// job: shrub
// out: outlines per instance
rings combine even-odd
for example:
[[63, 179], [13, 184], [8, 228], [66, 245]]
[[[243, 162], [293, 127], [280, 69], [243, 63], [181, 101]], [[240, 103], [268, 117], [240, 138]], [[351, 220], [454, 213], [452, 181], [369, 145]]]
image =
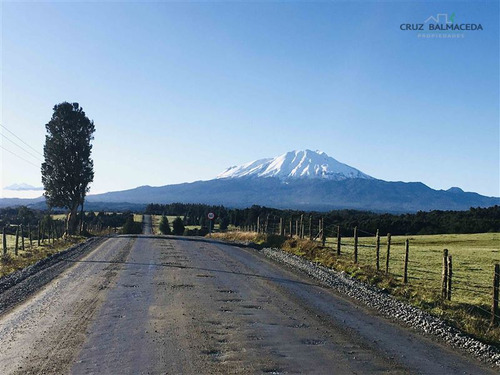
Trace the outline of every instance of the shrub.
[[173, 234], [176, 235], [183, 235], [185, 228], [182, 220], [180, 217], [176, 217], [174, 220], [172, 224], [173, 228]]
[[205, 236], [209, 233], [208, 228], [204, 227], [203, 227], [199, 229], [198, 228], [196, 235], [201, 236]]
[[172, 233], [168, 219], [166, 216], [162, 216], [159, 226], [159, 229], [162, 234], [168, 235]]
[[122, 228], [121, 232], [124, 234], [141, 234], [142, 232], [142, 226], [141, 224], [134, 221], [133, 216], [134, 215], [129, 215], [125, 222], [125, 223]]

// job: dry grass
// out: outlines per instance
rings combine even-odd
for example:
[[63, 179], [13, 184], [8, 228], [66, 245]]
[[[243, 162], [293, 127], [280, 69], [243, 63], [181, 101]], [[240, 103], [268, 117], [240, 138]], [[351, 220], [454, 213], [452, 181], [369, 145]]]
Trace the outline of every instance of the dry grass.
[[261, 245], [261, 244], [265, 244], [266, 240], [267, 240], [267, 236], [263, 234], [258, 234], [251, 232], [240, 232], [232, 231], [234, 232], [218, 233], [213, 233], [212, 238], [218, 239], [235, 242], [250, 242]]
[[[376, 286], [387, 291], [400, 299], [442, 318], [467, 333], [493, 345], [500, 346], [500, 326], [490, 326], [491, 313], [489, 309], [492, 294], [493, 264], [500, 262], [499, 256], [500, 234], [494, 233], [463, 235], [409, 236], [410, 243], [409, 284], [403, 284], [402, 273], [404, 262], [404, 242], [406, 237], [393, 235], [392, 239], [389, 275], [385, 273], [386, 240], [381, 238], [380, 255], [380, 271], [376, 271], [375, 262], [376, 257], [375, 247], [367, 247], [375, 244], [375, 238], [359, 238], [358, 259], [357, 265], [353, 260], [354, 247], [352, 238], [342, 238], [341, 256], [336, 255], [336, 239], [327, 241], [327, 246], [323, 247], [317, 242], [306, 240], [282, 238], [274, 235], [269, 236], [248, 232], [230, 232], [214, 234], [214, 238], [237, 242], [253, 242], [263, 246], [278, 247], [286, 251], [337, 270], [346, 272], [359, 280]], [[443, 301], [440, 296], [440, 276], [442, 260], [442, 252], [445, 247], [453, 257], [454, 272], [452, 301]]]
[[73, 236], [62, 239], [58, 239], [54, 243], [46, 241], [39, 246], [37, 246], [37, 241], [33, 241], [33, 247], [30, 246], [29, 239], [25, 238], [25, 250], [21, 250], [21, 239], [19, 242], [19, 246], [18, 255], [15, 255], [15, 236], [11, 235], [7, 235], [7, 254], [1, 256], [0, 263], [0, 278], [11, 273], [24, 268], [34, 263], [51, 255], [66, 249], [74, 244], [82, 242], [86, 240], [86, 238], [78, 236]]
[[66, 220], [67, 216], [67, 214], [61, 213], [57, 214], [53, 214], [49, 215], [51, 216], [53, 220]]

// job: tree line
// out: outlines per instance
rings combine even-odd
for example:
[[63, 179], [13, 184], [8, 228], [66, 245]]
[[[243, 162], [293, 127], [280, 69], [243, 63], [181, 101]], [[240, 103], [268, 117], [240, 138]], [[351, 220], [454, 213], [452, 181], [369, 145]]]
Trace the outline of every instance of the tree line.
[[[500, 206], [485, 208], [472, 208], [467, 211], [434, 211], [395, 215], [397, 214], [379, 213], [351, 210], [337, 210], [323, 213], [293, 210], [282, 210], [259, 206], [254, 206], [243, 209], [232, 209], [222, 206], [176, 203], [174, 204], [149, 204], [144, 213], [179, 217], [175, 221], [175, 233], [203, 235], [208, 233], [208, 213], [212, 211], [215, 215], [214, 224], [219, 224], [219, 230], [226, 230], [229, 226], [242, 228], [255, 225], [259, 219], [261, 225], [267, 225], [270, 231], [276, 232], [281, 218], [287, 229], [291, 220], [295, 229], [295, 223], [302, 215], [307, 227], [310, 219], [313, 232], [317, 232], [319, 220], [323, 217], [326, 234], [332, 236], [336, 234], [337, 226], [340, 226], [342, 236], [350, 236], [355, 226], [370, 234], [380, 230], [380, 234], [408, 235], [500, 232]], [[52, 220], [51, 211], [34, 210], [24, 206], [0, 209], [0, 227], [16, 226], [22, 224], [35, 226], [41, 222], [48, 224]], [[133, 224], [133, 216], [131, 212], [114, 213], [88, 212], [84, 216], [85, 226], [119, 228], [129, 221], [130, 232], [140, 233], [142, 226]], [[168, 233], [171, 225], [165, 217], [163, 233]], [[200, 230], [186, 230], [185, 226], [200, 226]]]
[[[53, 219], [52, 214], [61, 212], [48, 210], [43, 211], [29, 208], [25, 206], [20, 206], [13, 208], [4, 208], [0, 209], [0, 228], [6, 227], [7, 233], [11, 234], [15, 232], [15, 227], [22, 225], [26, 227], [30, 225], [35, 228], [38, 224], [44, 226], [50, 227], [54, 221], [60, 222], [62, 220], [57, 220]], [[103, 229], [108, 228], [119, 228], [124, 226], [127, 221], [133, 220], [133, 214], [127, 211], [122, 213], [112, 212], [97, 212], [89, 211], [79, 218], [78, 226], [84, 228], [98, 228]], [[138, 233], [142, 233], [142, 227], [139, 223], [140, 230]], [[83, 216], [83, 226], [81, 221]], [[86, 230], [81, 233], [86, 233]]]
[[271, 231], [275, 231], [281, 218], [286, 227], [292, 221], [293, 226], [302, 215], [307, 224], [310, 219], [313, 230], [317, 230], [320, 218], [324, 218], [324, 226], [328, 235], [336, 233], [336, 227], [341, 226], [341, 235], [350, 235], [355, 227], [361, 228], [368, 233], [375, 233], [378, 228], [382, 236], [388, 233], [395, 235], [454, 234], [469, 233], [500, 232], [500, 205], [487, 208], [471, 208], [467, 211], [444, 211], [438, 210], [426, 212], [422, 211], [416, 213], [398, 214], [380, 213], [352, 210], [336, 210], [328, 212], [317, 212], [293, 210], [282, 210], [254, 205], [244, 209], [232, 209], [221, 206], [197, 204], [172, 203], [174, 204], [149, 204], [144, 213], [184, 217], [183, 221], [184, 225], [198, 225], [204, 228], [208, 227], [208, 213], [212, 211], [215, 215], [215, 223], [220, 224], [220, 230], [227, 229], [229, 225], [236, 227], [254, 226], [259, 218], [261, 224], [267, 224]]

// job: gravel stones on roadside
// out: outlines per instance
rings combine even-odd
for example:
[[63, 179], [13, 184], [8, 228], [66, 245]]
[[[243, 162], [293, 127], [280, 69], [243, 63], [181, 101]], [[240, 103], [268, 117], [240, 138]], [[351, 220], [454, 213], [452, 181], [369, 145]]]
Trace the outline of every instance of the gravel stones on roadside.
[[293, 254], [288, 253], [278, 249], [264, 248], [259, 252], [278, 262], [300, 271], [343, 294], [355, 299], [380, 312], [386, 317], [401, 321], [419, 331], [439, 338], [457, 348], [465, 350], [480, 359], [500, 367], [500, 351], [494, 347], [483, 343], [466, 335], [457, 329], [451, 326], [441, 319], [401, 301], [373, 286], [360, 282], [343, 272], [339, 272], [314, 263]]
[[72, 262], [77, 261], [105, 240], [105, 238], [94, 237], [82, 243], [73, 245], [67, 249], [51, 255], [23, 269], [13, 273], [0, 279], [0, 314], [4, 312], [13, 306], [21, 302], [34, 293], [40, 288], [55, 278], [72, 264]]

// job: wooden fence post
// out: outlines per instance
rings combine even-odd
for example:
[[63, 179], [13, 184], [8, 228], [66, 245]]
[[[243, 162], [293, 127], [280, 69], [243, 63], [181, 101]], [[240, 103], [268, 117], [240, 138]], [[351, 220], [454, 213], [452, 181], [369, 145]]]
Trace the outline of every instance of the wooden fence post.
[[265, 233], [267, 234], [269, 233], [268, 229], [269, 231], [269, 213], [266, 217], [265, 224]]
[[313, 239], [312, 224], [312, 215], [310, 215], [309, 218], [309, 239], [311, 240]]
[[447, 298], [447, 289], [448, 281], [447, 283], [448, 273], [448, 249], [444, 249], [443, 252], [442, 276], [442, 291], [441, 295], [443, 300]]
[[16, 257], [18, 255], [19, 239], [19, 227], [18, 225], [16, 229], [15, 246], [15, 253]]
[[379, 271], [380, 267], [380, 240], [379, 229], [377, 229], [376, 234], [376, 270]]
[[357, 227], [358, 226], [354, 227], [354, 263], [358, 263], [358, 240]]
[[289, 224], [289, 228], [290, 238], [293, 238], [293, 218], [291, 218]]
[[448, 274], [447, 281], [447, 299], [450, 300], [451, 300], [452, 290], [452, 274], [453, 276], [452, 267], [452, 257], [453, 256], [449, 255], [447, 261]]
[[295, 236], [298, 237], [299, 237], [299, 221], [300, 220], [296, 219], [295, 224]]
[[409, 239], [406, 239], [405, 244], [405, 251], [404, 270], [404, 279], [403, 281], [405, 284], [408, 283], [408, 270], [409, 252]]
[[260, 233], [260, 216], [258, 216], [257, 221], [257, 230], [256, 228], [257, 233]]
[[495, 264], [494, 268], [493, 289], [493, 298], [492, 302], [491, 319], [491, 324], [494, 325], [499, 322], [498, 321], [497, 315], [499, 303], [499, 295], [500, 273], [500, 264]]
[[279, 227], [280, 236], [284, 236], [284, 233], [283, 218], [281, 217], [280, 216]]
[[337, 226], [337, 255], [340, 255], [341, 253], [341, 239], [340, 226], [341, 225]]
[[299, 236], [302, 240], [304, 237], [304, 215], [302, 214], [301, 213], [300, 220]]
[[324, 248], [326, 241], [326, 234], [324, 228], [324, 218], [321, 218], [321, 231], [322, 235], [321, 236], [322, 245]]
[[7, 245], [6, 232], [6, 228], [4, 225], [2, 235], [3, 253], [4, 257], [7, 253]]
[[33, 246], [32, 241], [32, 233], [30, 224], [28, 224], [29, 240], [30, 244], [30, 248], [31, 250]]
[[24, 233], [24, 228], [22, 224], [21, 225], [21, 250], [25, 250]]
[[38, 222], [37, 228], [38, 232], [37, 241], [38, 246], [40, 246], [40, 241], [41, 233], [40, 226], [40, 222]]
[[389, 232], [387, 235], [387, 247], [386, 262], [385, 273], [388, 274], [389, 272], [390, 251], [391, 243], [391, 235]]

